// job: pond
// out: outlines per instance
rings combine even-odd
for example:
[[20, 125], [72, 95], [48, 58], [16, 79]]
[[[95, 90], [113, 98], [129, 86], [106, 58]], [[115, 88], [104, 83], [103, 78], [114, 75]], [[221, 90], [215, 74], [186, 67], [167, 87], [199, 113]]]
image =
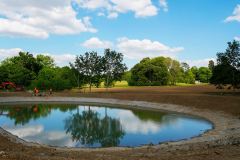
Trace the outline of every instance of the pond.
[[80, 147], [82, 148], [123, 146], [128, 147], [132, 147], [153, 144], [157, 144], [169, 141], [176, 141], [184, 139], [188, 139], [200, 135], [213, 128], [212, 123], [206, 120], [195, 117], [172, 113], [135, 109], [129, 109], [115, 108], [103, 106], [85, 105], [77, 105], [63, 104], [59, 105], [55, 104], [36, 104], [30, 105], [29, 105], [0, 106], [0, 127], [26, 141], [54, 146], [65, 147]]

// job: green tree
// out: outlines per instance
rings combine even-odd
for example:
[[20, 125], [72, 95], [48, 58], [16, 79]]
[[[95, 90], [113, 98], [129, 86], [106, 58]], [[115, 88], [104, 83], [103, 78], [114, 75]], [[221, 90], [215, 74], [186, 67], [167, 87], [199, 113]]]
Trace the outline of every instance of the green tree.
[[35, 79], [39, 72], [42, 68], [42, 65], [38, 63], [36, 59], [33, 55], [28, 52], [19, 52], [19, 55], [17, 56], [12, 57], [5, 60], [1, 63], [1, 68], [4, 70], [0, 77], [3, 76], [5, 77], [4, 80], [10, 81], [20, 85], [23, 85], [28, 86], [31, 82], [31, 81]]
[[146, 58], [145, 58], [137, 64], [131, 69], [131, 78], [129, 82], [129, 85], [138, 86], [151, 86], [164, 85], [168, 84], [169, 78], [168, 68], [167, 67], [164, 60], [166, 59], [163, 57], [157, 57], [152, 59]]
[[195, 76], [191, 70], [189, 65], [187, 63], [183, 62], [182, 64], [181, 62], [181, 77], [179, 82], [184, 83], [194, 84], [195, 82]]
[[93, 51], [91, 52], [87, 52], [83, 55], [77, 56], [74, 64], [71, 64], [72, 67], [79, 72], [79, 74], [83, 75], [84, 81], [85, 82], [90, 85], [89, 86], [90, 92], [91, 92], [92, 85], [96, 79], [96, 78], [100, 78], [102, 73], [102, 58], [96, 54], [98, 53]]
[[9, 60], [15, 64], [16, 64], [20, 65], [29, 70], [32, 72], [33, 72], [37, 75], [40, 70], [42, 69], [42, 65], [38, 63], [36, 59], [33, 55], [28, 52], [19, 52], [19, 56], [15, 56], [9, 59]]
[[131, 77], [131, 71], [128, 71], [124, 73], [122, 79], [122, 80], [126, 81], [130, 81]]
[[228, 46], [225, 52], [217, 53], [217, 64], [214, 68], [213, 71], [213, 75], [211, 79], [211, 83], [216, 84], [214, 85], [220, 86], [229, 84], [234, 88], [240, 88], [240, 46], [239, 42], [234, 40], [233, 42], [228, 42]]
[[211, 70], [207, 67], [200, 67], [199, 70], [198, 74], [199, 72], [199, 78], [200, 82], [207, 83], [208, 83], [212, 75], [212, 74]]
[[181, 75], [181, 67], [179, 62], [168, 57], [166, 58], [164, 59], [166, 60], [164, 60], [168, 70], [169, 74], [169, 84], [174, 85], [177, 83], [177, 80], [178, 82]]
[[195, 66], [194, 65], [191, 69], [191, 71], [194, 75], [195, 80], [200, 81], [199, 74], [199, 69]]
[[1, 65], [0, 63], [0, 85], [2, 82], [9, 81], [8, 76], [9, 72], [7, 67], [5, 65]]
[[52, 88], [54, 90], [59, 90], [70, 89], [73, 87], [77, 86], [77, 83], [76, 83], [73, 71], [68, 67], [58, 68], [60, 67], [54, 68], [50, 68], [44, 67], [39, 73], [36, 80], [32, 81], [32, 85], [31, 83], [32, 88], [36, 87], [40, 89], [44, 90]]
[[190, 67], [186, 62], [182, 62], [181, 65], [182, 68], [184, 72], [187, 72], [190, 68]]
[[104, 53], [104, 57], [102, 59], [103, 72], [103, 76], [105, 81], [105, 84], [106, 88], [107, 88], [112, 85], [114, 81], [116, 81], [121, 80], [124, 73], [127, 69], [126, 65], [123, 62], [123, 54], [115, 51], [111, 51], [110, 49], [105, 49]]
[[11, 60], [13, 59], [7, 59], [3, 61], [0, 66], [0, 70], [2, 70], [2, 72], [0, 72], [1, 81], [10, 81], [15, 83], [15, 84], [28, 86], [31, 82], [32, 80], [36, 78], [36, 74], [30, 70], [26, 68], [20, 63], [15, 63]]
[[210, 60], [208, 66], [208, 68], [212, 71], [214, 67], [214, 61], [212, 60]]
[[39, 54], [41, 55], [37, 55], [36, 59], [38, 63], [39, 64], [43, 67], [46, 67], [51, 68], [55, 67], [54, 59], [52, 57], [45, 55]]

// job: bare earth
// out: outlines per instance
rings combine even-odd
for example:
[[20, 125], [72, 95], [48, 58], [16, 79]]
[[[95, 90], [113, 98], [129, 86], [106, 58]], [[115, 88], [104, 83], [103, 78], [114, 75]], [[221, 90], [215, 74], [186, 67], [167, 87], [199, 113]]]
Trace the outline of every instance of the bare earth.
[[[45, 159], [54, 159], [58, 160], [65, 159], [100, 159], [104, 160], [117, 159], [125, 159], [138, 160], [153, 159], [190, 160], [201, 159], [236, 160], [240, 159], [240, 92], [235, 90], [234, 94], [227, 90], [223, 91], [216, 90], [214, 86], [194, 86], [190, 87], [144, 87], [122, 88], [117, 88], [109, 89], [107, 94], [104, 89], [94, 89], [93, 93], [69, 92], [69, 91], [54, 93], [54, 97], [50, 97], [49, 99], [56, 97], [84, 97], [111, 98], [125, 100], [154, 102], [164, 104], [176, 104], [179, 106], [169, 105], [169, 108], [165, 105], [165, 109], [181, 111], [187, 113], [199, 115], [208, 119], [214, 122], [216, 128], [202, 136], [189, 141], [176, 142], [155, 146], [148, 146], [140, 148], [123, 148], [100, 150], [82, 150], [51, 148], [46, 146], [30, 145], [16, 141], [17, 138], [10, 136], [3, 131], [0, 135], [0, 160], [21, 159], [32, 160]], [[24, 96], [31, 97], [31, 94], [25, 92], [9, 93], [4, 93], [0, 92], [0, 102], [9, 97], [14, 97]], [[163, 109], [164, 105], [159, 105], [159, 109]], [[41, 99], [47, 99], [45, 96]]]

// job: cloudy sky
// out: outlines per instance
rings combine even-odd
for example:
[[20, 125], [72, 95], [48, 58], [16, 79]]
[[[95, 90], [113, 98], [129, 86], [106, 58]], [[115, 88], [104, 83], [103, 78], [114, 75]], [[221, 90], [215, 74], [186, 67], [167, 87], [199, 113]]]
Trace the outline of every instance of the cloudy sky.
[[64, 65], [73, 60], [76, 55], [82, 54], [87, 51], [98, 51], [102, 53], [104, 48], [111, 48], [123, 53], [125, 57], [124, 61], [131, 67], [144, 57], [167, 56], [172, 57], [178, 60], [187, 62], [191, 65], [195, 65], [199, 66], [207, 64], [209, 60], [215, 58], [216, 53], [225, 50], [227, 41], [240, 40], [240, 0], [171, 0], [66, 0], [0, 0], [0, 61], [9, 56], [15, 55], [21, 50], [30, 52], [34, 54], [42, 53], [53, 56], [58, 65]]

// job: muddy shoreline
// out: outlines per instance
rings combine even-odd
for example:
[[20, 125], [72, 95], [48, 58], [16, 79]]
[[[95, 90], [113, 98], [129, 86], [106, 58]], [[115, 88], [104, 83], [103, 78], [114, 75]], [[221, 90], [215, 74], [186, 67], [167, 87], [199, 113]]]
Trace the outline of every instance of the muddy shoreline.
[[116, 153], [124, 151], [134, 154], [143, 152], [143, 150], [161, 150], [161, 152], [172, 152], [178, 150], [184, 151], [205, 149], [212, 148], [229, 145], [240, 145], [240, 119], [237, 117], [223, 112], [191, 108], [179, 105], [156, 103], [147, 102], [143, 101], [139, 101], [119, 100], [115, 99], [93, 98], [86, 98], [64, 97], [4, 97], [0, 97], [0, 104], [29, 103], [33, 102], [36, 103], [42, 103], [46, 102], [51, 103], [84, 103], [113, 105], [116, 104], [120, 107], [131, 107], [143, 109], [163, 110], [165, 111], [176, 112], [195, 116], [204, 118], [210, 121], [214, 124], [214, 128], [200, 136], [189, 139], [176, 142], [168, 142], [153, 146], [145, 146], [132, 148], [122, 147], [100, 148], [93, 149], [75, 148], [67, 148], [51, 147], [44, 145], [26, 142], [11, 134], [1, 128], [0, 131], [0, 135], [9, 139], [12, 143], [16, 143], [24, 146], [42, 148], [64, 152], [77, 152], [79, 151], [84, 153], [89, 152], [97, 154], [103, 153], [108, 154]]

